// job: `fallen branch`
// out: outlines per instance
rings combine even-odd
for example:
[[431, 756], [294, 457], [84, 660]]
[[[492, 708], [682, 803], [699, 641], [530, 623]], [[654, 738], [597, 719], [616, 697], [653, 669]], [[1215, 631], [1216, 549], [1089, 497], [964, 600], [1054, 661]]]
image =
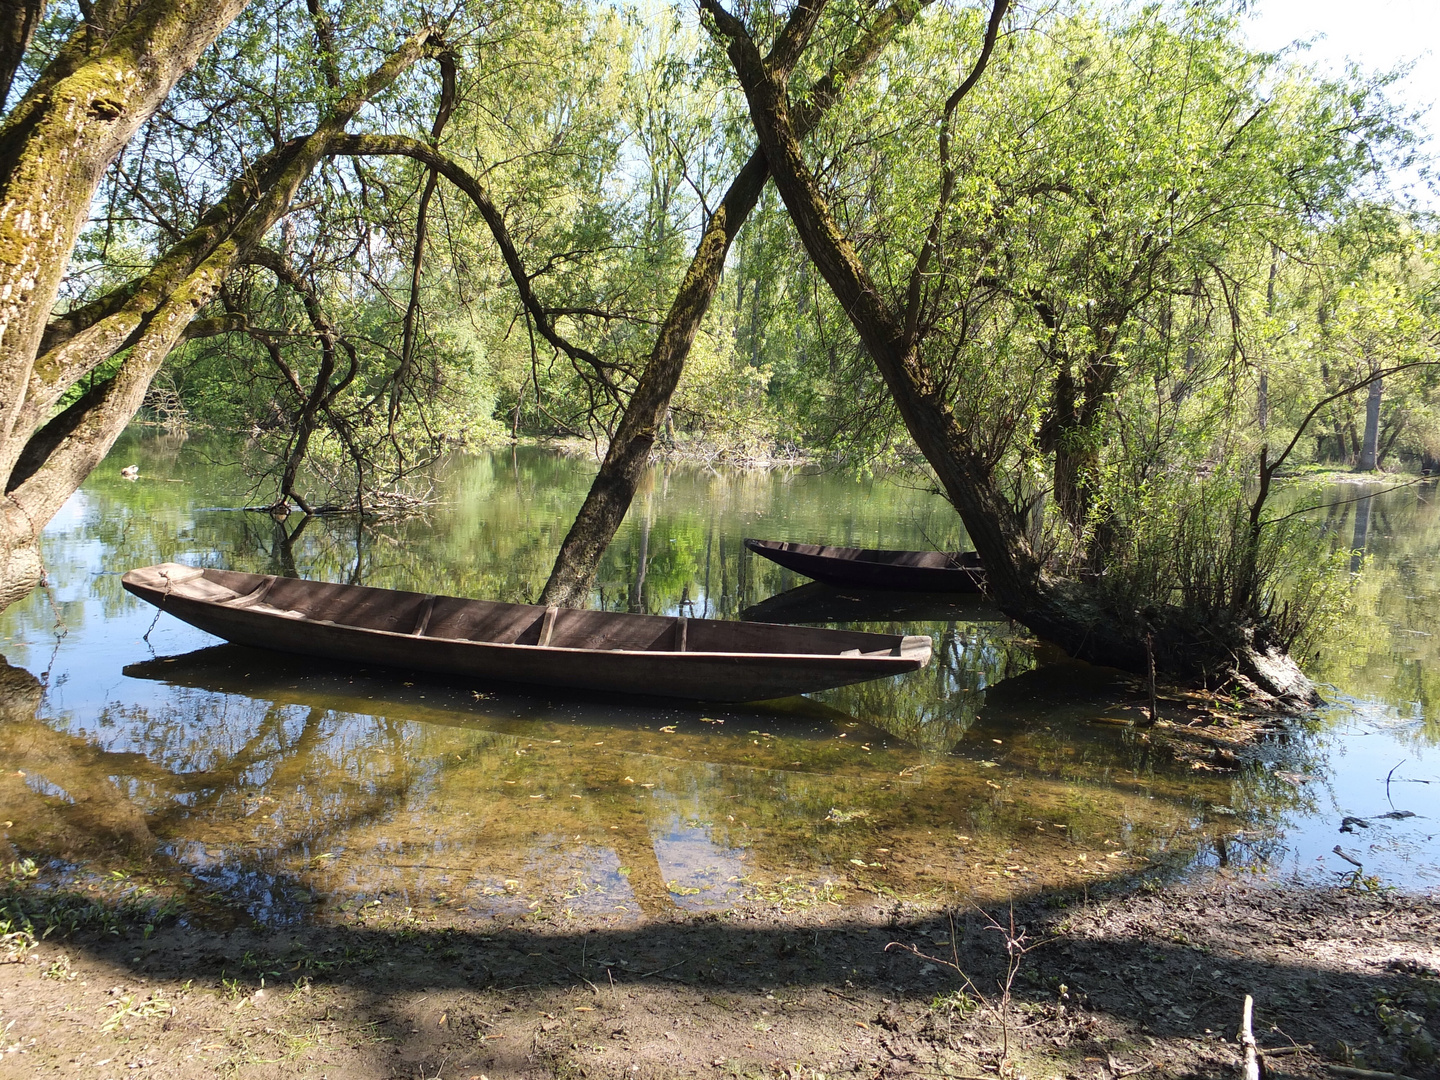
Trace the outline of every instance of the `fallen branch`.
[[1357, 1080], [1412, 1080], [1414, 1079], [1399, 1073], [1364, 1069], [1348, 1066], [1330, 1064], [1326, 1066], [1328, 1071], [1336, 1075], [1353, 1078]]
[[1338, 844], [1333, 848], [1333, 852], [1345, 861], [1353, 865], [1359, 869], [1363, 870], [1363, 863], [1347, 853]]

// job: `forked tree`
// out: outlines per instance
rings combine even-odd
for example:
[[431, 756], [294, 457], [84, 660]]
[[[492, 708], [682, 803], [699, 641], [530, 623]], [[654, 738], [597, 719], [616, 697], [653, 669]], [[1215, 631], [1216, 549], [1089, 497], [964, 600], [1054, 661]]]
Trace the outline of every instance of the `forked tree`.
[[[1305, 614], [1279, 601], [1287, 530], [1263, 511], [1276, 458], [1259, 447], [1259, 492], [1248, 501], [1239, 486], [1191, 485], [1199, 497], [1175, 525], [1184, 542], [1168, 553], [1144, 533], [1161, 525], [1116, 510], [1129, 496], [1104, 474], [1121, 462], [1120, 452], [1102, 453], [1107, 436], [1136, 434], [1127, 417], [1148, 392], [1173, 417], [1186, 390], [1144, 359], [1142, 317], [1200, 295], [1202, 274], [1234, 306], [1238, 265], [1269, 236], [1281, 236], [1359, 175], [1355, 146], [1382, 129], [1340, 95], [1266, 80], [1268, 58], [1241, 51], [1225, 23], [1174, 26], [1150, 8], [1130, 36], [1082, 26], [1073, 54], [1025, 55], [995, 75], [993, 112], [968, 115], [980, 70], [938, 63], [914, 76], [897, 69], [869, 91], [875, 138], [891, 155], [859, 153], [853, 176], [835, 156], [813, 162], [797, 136], [794, 118], [803, 105], [787, 75], [763, 50], [763, 12], [700, 0], [705, 19], [727, 51], [761, 149], [807, 256], [826, 284], [985, 564], [989, 593], [1007, 615], [1083, 660], [1215, 686], [1230, 678], [1297, 707], [1314, 701], [1314, 690], [1287, 651]], [[823, 41], [832, 15], [828, 0], [800, 0], [791, 19], [796, 53]], [[1151, 480], [1198, 471], [1175, 449], [1184, 439], [1146, 448]], [[1046, 97], [1029, 100], [1018, 86], [1047, 63], [1056, 71]], [[1052, 123], [1088, 132], [1084, 146], [1036, 138]], [[998, 150], [985, 124], [1004, 129], [1012, 120], [1017, 136]], [[1148, 327], [1172, 341], [1186, 333], [1184, 315], [1168, 328]], [[912, 132], [918, 148], [886, 141], [892, 128]], [[1136, 553], [1150, 576], [1141, 589], [1117, 588], [1117, 579], [1142, 580]], [[1117, 118], [1116, 93], [1130, 93], [1136, 107]], [[1069, 536], [1069, 556], [1056, 557], [1055, 535]], [[994, 48], [999, 25], [992, 19], [983, 56]], [[1193, 330], [1195, 355], [1213, 336]], [[1244, 356], [1226, 356], [1232, 383]]]

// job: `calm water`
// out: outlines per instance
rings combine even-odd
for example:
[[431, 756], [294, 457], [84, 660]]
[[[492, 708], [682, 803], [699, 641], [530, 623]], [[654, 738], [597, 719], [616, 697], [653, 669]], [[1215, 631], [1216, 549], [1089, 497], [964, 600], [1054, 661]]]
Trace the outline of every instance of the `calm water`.
[[[982, 602], [846, 601], [754, 557], [740, 545], [744, 535], [896, 547], [956, 546], [959, 529], [943, 501], [915, 486], [810, 470], [655, 469], [600, 572], [596, 603], [609, 609], [813, 621], [933, 635], [938, 650], [930, 668], [891, 680], [758, 706], [693, 708], [438, 680], [296, 660], [225, 645], [128, 597], [118, 583], [124, 569], [165, 560], [516, 601], [536, 596], [594, 465], [530, 449], [451, 462], [429, 517], [358, 527], [352, 519], [286, 525], [232, 508], [254, 501], [227, 445], [130, 435], [46, 530], [44, 556], [55, 586], [0, 617], [6, 669], [0, 669], [0, 817], [17, 852], [76, 864], [126, 841], [271, 922], [368, 903], [441, 903], [479, 915], [543, 911], [615, 915], [726, 907], [747, 896], [793, 905], [894, 897], [1000, 896], [1138, 873], [1176, 875], [1214, 866], [1341, 881], [1337, 841], [1383, 883], [1424, 888], [1440, 882], [1434, 614], [1440, 601], [1440, 494], [1418, 486], [1327, 511], [1337, 543], [1370, 553], [1356, 584], [1357, 613], [1311, 665], [1334, 703], [1238, 775], [1176, 764], [1106, 712], [1106, 680], [1079, 666], [1038, 666], [1032, 648]], [[1340, 834], [1348, 814], [1372, 824]], [[118, 477], [133, 462], [139, 481]]]

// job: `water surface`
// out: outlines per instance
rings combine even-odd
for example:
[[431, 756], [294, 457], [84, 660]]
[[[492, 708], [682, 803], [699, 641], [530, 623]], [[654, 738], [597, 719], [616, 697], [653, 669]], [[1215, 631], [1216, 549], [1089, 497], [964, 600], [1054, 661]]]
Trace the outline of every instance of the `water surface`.
[[[964, 539], [948, 506], [918, 484], [811, 469], [654, 468], [601, 569], [594, 603], [610, 609], [729, 618], [750, 614], [933, 636], [932, 666], [895, 679], [749, 707], [697, 707], [473, 683], [297, 659], [225, 645], [136, 601], [119, 587], [125, 569], [164, 560], [504, 600], [533, 599], [590, 480], [593, 462], [523, 447], [449, 462], [428, 516], [361, 526], [353, 519], [286, 521], [232, 509], [253, 501], [231, 445], [130, 434], [45, 531], [44, 556], [54, 585], [3, 615], [0, 809], [16, 852], [70, 864], [129, 843], [249, 913], [276, 923], [377, 902], [438, 905], [483, 916], [567, 912], [623, 919], [681, 909], [724, 909], [748, 897], [784, 905], [845, 904], [859, 898], [997, 897], [1139, 874], [1169, 877], [1221, 865], [1237, 872], [1343, 880], [1338, 842], [1373, 882], [1423, 888], [1440, 880], [1432, 628], [1440, 584], [1430, 553], [1440, 538], [1434, 487], [1418, 486], [1319, 512], [1339, 545], [1358, 549], [1357, 612], [1311, 664], [1333, 701], [1318, 718], [1264, 747], [1263, 760], [1235, 774], [1176, 762], [1114, 716], [1114, 681], [1082, 665], [1039, 665], [1027, 640], [979, 599], [856, 598], [818, 588], [743, 549], [743, 536], [887, 547], [958, 547]], [[141, 468], [135, 483], [118, 476], [132, 462]], [[1371, 823], [1338, 832], [1346, 815]]]

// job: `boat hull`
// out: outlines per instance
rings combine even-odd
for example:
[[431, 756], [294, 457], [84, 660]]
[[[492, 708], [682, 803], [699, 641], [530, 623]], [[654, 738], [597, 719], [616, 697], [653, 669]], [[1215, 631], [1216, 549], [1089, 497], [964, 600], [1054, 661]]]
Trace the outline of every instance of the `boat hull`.
[[494, 681], [695, 700], [746, 701], [782, 697], [904, 673], [929, 662], [930, 638], [562, 609], [482, 601], [163, 564], [128, 572], [122, 580], [126, 590], [195, 627], [234, 643], [356, 664], [375, 664]]
[[918, 552], [882, 549], [862, 549], [748, 539], [743, 544], [753, 552], [805, 576], [828, 584], [873, 589], [924, 592], [977, 593], [982, 591], [984, 572], [972, 553]]

